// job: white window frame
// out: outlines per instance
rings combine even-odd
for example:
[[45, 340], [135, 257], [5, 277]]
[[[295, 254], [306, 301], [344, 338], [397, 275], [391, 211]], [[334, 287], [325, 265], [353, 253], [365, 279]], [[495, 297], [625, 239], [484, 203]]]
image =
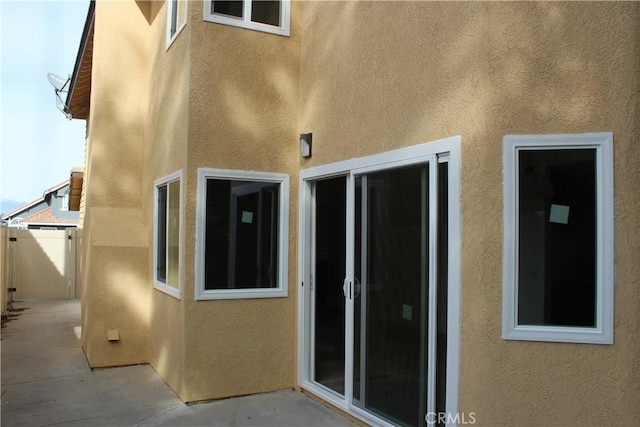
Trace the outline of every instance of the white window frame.
[[[301, 170], [299, 178], [298, 251], [298, 282], [300, 286], [298, 293], [298, 335], [297, 358], [298, 374], [297, 381], [301, 388], [322, 399], [369, 425], [392, 426], [384, 420], [351, 404], [352, 392], [345, 390], [345, 396], [339, 396], [328, 389], [314, 383], [311, 379], [311, 349], [309, 332], [312, 321], [310, 286], [303, 286], [310, 268], [311, 217], [311, 182], [330, 177], [343, 176], [350, 177], [361, 174], [429, 162], [449, 162], [448, 233], [449, 254], [448, 261], [447, 346], [446, 391], [446, 413], [456, 414], [458, 410], [461, 323], [461, 185], [460, 179], [461, 163], [461, 136], [454, 136], [448, 138], [362, 157], [332, 163]], [[347, 333], [345, 350], [349, 355], [352, 351], [351, 342]], [[348, 317], [352, 317], [351, 308], [347, 305]], [[353, 212], [354, 206], [347, 206], [348, 212]], [[348, 247], [347, 252], [353, 252]], [[351, 214], [349, 221], [353, 220]]]
[[243, 8], [244, 16], [241, 18], [214, 13], [211, 0], [204, 0], [203, 16], [204, 21], [217, 23], [227, 25], [284, 36], [290, 36], [290, 0], [280, 0], [281, 5], [280, 10], [280, 19], [281, 25], [277, 26], [251, 21], [251, 0], [243, 0], [244, 3]]
[[[196, 245], [195, 300], [202, 300], [268, 298], [288, 297], [288, 269], [289, 201], [290, 178], [287, 174], [207, 168], [198, 168], [196, 234]], [[255, 182], [266, 182], [279, 184], [278, 253], [278, 287], [274, 288], [216, 289], [206, 290], [204, 281], [205, 277], [206, 227], [206, 201], [207, 181], [210, 179]]]
[[[182, 276], [183, 254], [183, 240], [184, 208], [184, 186], [183, 171], [181, 170], [154, 181], [154, 232], [153, 255], [153, 287], [158, 290], [180, 300], [182, 293]], [[180, 186], [179, 226], [178, 283], [177, 288], [166, 283], [160, 282], [157, 277], [157, 262], [158, 240], [158, 189], [162, 186], [166, 186], [179, 180]], [[169, 206], [169, 200], [167, 200], [167, 206]], [[167, 227], [169, 221], [167, 215]]]
[[[502, 339], [509, 340], [544, 341], [557, 342], [603, 344], [613, 344], [614, 286], [614, 196], [613, 173], [613, 133], [586, 133], [565, 135], [508, 135], [503, 138], [504, 244], [503, 275], [503, 314]], [[518, 185], [518, 153], [522, 150], [570, 150], [573, 149], [596, 149], [596, 239], [597, 243], [596, 268], [596, 327], [545, 326], [519, 325], [517, 321], [518, 293], [517, 279], [518, 275]]]
[[[186, 25], [187, 21], [188, 11], [188, 0], [178, 0], [175, 2], [172, 0], [166, 0], [167, 8], [166, 50], [170, 47]], [[172, 16], [175, 12], [176, 16], [176, 29], [174, 33], [171, 33], [171, 24]], [[181, 3], [184, 3], [184, 13], [183, 22], [180, 22], [181, 15], [179, 15]]]

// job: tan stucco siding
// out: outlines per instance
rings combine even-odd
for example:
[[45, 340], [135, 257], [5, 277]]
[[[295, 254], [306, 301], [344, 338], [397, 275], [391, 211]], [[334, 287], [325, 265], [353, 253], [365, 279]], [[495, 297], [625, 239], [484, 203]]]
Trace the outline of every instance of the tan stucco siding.
[[[91, 114], [88, 127], [85, 202], [82, 300], [83, 344], [92, 367], [149, 362], [185, 402], [291, 388], [296, 385], [298, 170], [460, 134], [462, 142], [462, 278], [459, 412], [473, 415], [480, 425], [640, 425], [640, 331], [640, 263], [636, 262], [640, 247], [640, 174], [640, 3], [292, 2], [290, 38], [202, 21], [202, 2], [189, 2], [187, 24], [170, 47], [166, 48], [166, 2], [97, 2]], [[584, 133], [614, 132], [616, 235], [615, 341], [614, 346], [502, 341], [501, 337], [503, 224], [502, 139], [507, 134]], [[202, 167], [290, 174], [288, 298], [195, 301], [196, 260], [197, 170]], [[178, 170], [184, 171], [181, 300], [153, 289], [154, 181]], [[298, 133], [313, 132], [313, 157], [304, 161], [298, 153]], [[108, 343], [105, 331], [118, 328], [121, 342]]]
[[[629, 216], [638, 205], [638, 179], [631, 178], [639, 162], [638, 105], [640, 94], [637, 77], [640, 71], [638, 56], [629, 52], [639, 52], [638, 5], [577, 4], [573, 5], [545, 4], [491, 9], [486, 34], [488, 42], [486, 63], [493, 66], [485, 81], [489, 100], [485, 113], [488, 119], [483, 140], [499, 142], [503, 134], [531, 134], [612, 131], [614, 135], [615, 227], [616, 231], [615, 342], [613, 346], [504, 342], [500, 341], [501, 301], [501, 222], [490, 222], [494, 206], [501, 206], [501, 194], [491, 190], [500, 186], [500, 165], [501, 151], [499, 144], [491, 144], [494, 150], [467, 148], [463, 158], [471, 159], [463, 167], [463, 234], [465, 267], [463, 271], [463, 328], [461, 398], [463, 409], [480, 408], [479, 415], [485, 424], [528, 425], [544, 423], [562, 425], [633, 425], [638, 423], [638, 358], [640, 354], [638, 339], [638, 267], [629, 255], [637, 252], [638, 246], [623, 237], [630, 231], [638, 232], [638, 222]], [[520, 35], [505, 41], [505, 32]], [[465, 236], [475, 236], [471, 242]]]
[[[85, 274], [91, 297], [91, 304], [87, 307], [89, 320], [87, 329], [82, 331], [86, 336], [85, 352], [92, 367], [114, 366], [148, 362], [149, 330], [149, 307], [144, 302], [149, 300], [149, 289], [141, 286], [148, 274], [147, 265], [147, 249], [130, 247], [106, 247], [94, 246], [91, 256], [91, 266]], [[110, 343], [107, 339], [107, 330], [119, 330], [120, 341]]]
[[202, 3], [190, 2], [189, 9], [191, 67], [190, 71], [188, 163], [186, 185], [185, 231], [189, 232], [185, 249], [185, 323], [186, 381], [189, 387], [180, 398], [190, 401], [269, 391], [293, 387], [295, 367], [295, 279], [295, 231], [297, 203], [294, 190], [290, 193], [289, 250], [288, 298], [199, 301], [194, 301], [194, 281], [195, 249], [194, 236], [197, 201], [197, 169], [201, 167], [285, 173], [290, 175], [292, 189], [297, 179], [297, 124], [299, 36], [284, 37], [202, 21]]
[[292, 342], [294, 312], [287, 299], [221, 301], [206, 301], [197, 303], [197, 307], [190, 307], [187, 315], [188, 359], [186, 377], [189, 387], [182, 399], [189, 401], [195, 401], [256, 393], [282, 389], [293, 388], [293, 379], [294, 349]]
[[[313, 158], [300, 163], [304, 168], [456, 135], [462, 136], [462, 316], [459, 412], [474, 412], [480, 425], [634, 425], [638, 423], [638, 391], [639, 269], [635, 258], [640, 244], [627, 236], [638, 234], [639, 166], [638, 104], [640, 98], [639, 21], [640, 5], [631, 3], [559, 3], [303, 2], [304, 25], [300, 75], [300, 131], [313, 132]], [[502, 304], [502, 137], [508, 134], [579, 133], [613, 131], [615, 143], [616, 255], [615, 342], [613, 346], [512, 342], [501, 340]]]
[[[149, 248], [145, 236], [149, 225], [143, 214], [143, 193], [144, 149], [146, 140], [148, 53], [148, 22], [137, 3], [100, 1], [96, 5], [92, 79], [91, 115], [88, 121], [88, 129], [85, 198], [86, 205], [83, 240], [83, 273], [82, 296], [83, 344], [91, 367], [140, 363], [148, 361], [149, 320], [149, 301], [148, 270]], [[107, 330], [119, 329], [120, 342], [108, 342]]]
[[[191, 25], [187, 25], [176, 38], [168, 50], [166, 44], [167, 2], [150, 2], [149, 16], [152, 20], [150, 29], [151, 69], [148, 84], [149, 94], [148, 137], [149, 143], [146, 148], [145, 162], [149, 167], [145, 170], [144, 185], [144, 211], [150, 225], [145, 238], [150, 248], [153, 248], [153, 228], [155, 196], [154, 181], [173, 173], [182, 170], [186, 177], [188, 137], [188, 100], [190, 60], [189, 46]], [[181, 397], [185, 392], [184, 372], [186, 363], [184, 345], [185, 341], [184, 300], [194, 298], [192, 294], [182, 293], [182, 300], [177, 299], [153, 288], [150, 301], [151, 318], [149, 363]], [[184, 252], [185, 247], [193, 244], [193, 234], [183, 228], [180, 244]], [[147, 284], [149, 288], [153, 287], [153, 250], [150, 250]], [[182, 280], [184, 283], [184, 271], [189, 266], [181, 265]], [[184, 194], [181, 194], [182, 201], [184, 206]]]

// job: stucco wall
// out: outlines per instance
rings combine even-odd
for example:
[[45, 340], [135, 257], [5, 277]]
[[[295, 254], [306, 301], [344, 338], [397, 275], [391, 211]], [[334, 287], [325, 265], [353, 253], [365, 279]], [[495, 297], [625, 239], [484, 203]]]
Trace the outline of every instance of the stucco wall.
[[[145, 217], [149, 219], [149, 227], [145, 236], [149, 246], [153, 249], [154, 181], [177, 171], [186, 171], [188, 118], [188, 99], [190, 60], [189, 52], [190, 32], [190, 25], [184, 28], [169, 49], [166, 48], [166, 2], [149, 2], [151, 69], [148, 85], [150, 94], [148, 124], [148, 140], [145, 157], [148, 167], [145, 171], [144, 182], [144, 195]], [[151, 317], [149, 363], [181, 397], [185, 393], [184, 372], [186, 364], [184, 346], [185, 338], [184, 301], [194, 296], [183, 292], [182, 301], [153, 288], [151, 292]], [[150, 256], [146, 267], [148, 272], [147, 285], [150, 289], [153, 284], [153, 250], [150, 250]], [[193, 244], [193, 234], [184, 229], [181, 239], [181, 248]], [[181, 270], [184, 278], [184, 271], [188, 266], [182, 265]]]
[[[300, 73], [300, 131], [313, 132], [313, 158], [300, 162], [303, 168], [456, 135], [462, 136], [462, 315], [459, 411], [473, 413], [481, 425], [635, 425], [639, 424], [639, 299], [640, 271], [636, 260], [640, 245], [634, 237], [640, 234], [638, 216], [640, 185], [637, 172], [640, 165], [639, 125], [640, 73], [639, 3], [555, 3], [306, 2], [302, 4], [303, 39]], [[615, 345], [609, 346], [502, 341], [502, 137], [507, 134], [579, 133], [613, 131], [615, 142], [616, 256]]]
[[[640, 267], [635, 258], [639, 252], [640, 168], [639, 122], [640, 110], [640, 3], [293, 2], [290, 38], [202, 21], [202, 2], [189, 2], [188, 24], [169, 49], [165, 50], [166, 6], [163, 2], [97, 2], [92, 100], [88, 132], [83, 265], [83, 343], [92, 367], [149, 361], [183, 400], [194, 401], [288, 388], [295, 386], [298, 169], [390, 150], [455, 135], [462, 136], [462, 316], [459, 412], [473, 412], [481, 425], [635, 425], [640, 423], [639, 306]], [[503, 341], [500, 337], [502, 316], [502, 137], [507, 134], [579, 133], [613, 131], [615, 150], [616, 248], [615, 345], [609, 346]], [[289, 238], [289, 294], [288, 298], [194, 301], [197, 169], [201, 167], [279, 172], [291, 175]], [[180, 301], [152, 288], [153, 181], [181, 169], [185, 172], [182, 297]], [[298, 133], [314, 132], [313, 157], [303, 161], [298, 154]], [[108, 344], [105, 331], [119, 328], [121, 343]]]
[[[284, 37], [202, 21], [202, 2], [189, 2], [189, 16], [191, 57], [189, 102], [185, 226], [187, 241], [185, 248], [185, 378], [189, 388], [180, 396], [187, 401], [215, 398], [289, 388], [294, 387], [296, 279], [295, 272], [296, 188], [298, 148], [297, 103], [300, 35], [292, 18], [292, 37]], [[288, 298], [199, 301], [194, 301], [194, 285], [195, 245], [193, 240], [196, 215], [197, 171], [199, 167], [262, 171], [290, 174], [292, 186], [289, 231], [289, 294]], [[298, 6], [294, 4], [291, 12], [295, 16]]]
[[[202, 21], [202, 2], [189, 2], [187, 24], [170, 47], [166, 48], [166, 5], [161, 2], [150, 2], [147, 15], [150, 26], [149, 112], [147, 126], [148, 144], [146, 148], [143, 196], [144, 211], [149, 225], [145, 235], [150, 249], [153, 243], [153, 181], [183, 169], [185, 182], [183, 198], [185, 223], [183, 230], [182, 299], [178, 300], [157, 290], [151, 290], [149, 361], [184, 401], [193, 401], [290, 388], [294, 385], [295, 328], [295, 276], [289, 273], [290, 293], [288, 298], [228, 301], [194, 301], [195, 234], [197, 167], [209, 167], [289, 173], [294, 183], [296, 178], [297, 128], [296, 122], [298, 54], [298, 37], [284, 38]], [[147, 287], [152, 288], [152, 256], [147, 261]], [[291, 224], [295, 224], [296, 197], [291, 197]], [[295, 248], [295, 226], [290, 226], [290, 247]], [[295, 265], [294, 253], [290, 251], [289, 265]]]
[[[146, 134], [148, 57], [148, 25], [143, 7], [134, 2], [98, 1], [96, 7], [92, 80], [91, 117], [88, 122], [88, 149], [87, 179], [85, 191], [86, 205], [83, 241], [83, 279], [82, 292], [83, 344], [91, 367], [140, 363], [148, 361], [149, 303], [148, 269], [149, 249], [146, 237], [149, 224], [143, 210], [143, 188], [142, 183]], [[107, 339], [107, 330], [119, 329], [120, 341], [112, 344]]]

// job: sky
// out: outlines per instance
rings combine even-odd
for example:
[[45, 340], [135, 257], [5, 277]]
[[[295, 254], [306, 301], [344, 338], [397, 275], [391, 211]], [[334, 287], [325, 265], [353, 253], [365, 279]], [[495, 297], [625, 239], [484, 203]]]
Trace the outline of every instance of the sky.
[[[0, 199], [28, 202], [43, 196], [44, 190], [69, 178], [71, 167], [83, 165], [86, 122], [82, 120], [68, 120], [56, 107], [56, 99], [54, 90], [47, 80], [47, 73], [51, 72], [66, 79], [72, 74], [90, 0], [56, 1], [16, 1], [0, 0], [0, 99]], [[65, 92], [61, 99], [67, 100]]]

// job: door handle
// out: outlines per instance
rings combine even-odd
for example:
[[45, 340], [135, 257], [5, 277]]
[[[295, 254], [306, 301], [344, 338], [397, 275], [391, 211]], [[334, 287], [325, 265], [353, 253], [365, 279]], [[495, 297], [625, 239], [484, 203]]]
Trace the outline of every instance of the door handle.
[[347, 278], [345, 278], [343, 284], [343, 293], [345, 297], [346, 298], [350, 298], [350, 280]]

